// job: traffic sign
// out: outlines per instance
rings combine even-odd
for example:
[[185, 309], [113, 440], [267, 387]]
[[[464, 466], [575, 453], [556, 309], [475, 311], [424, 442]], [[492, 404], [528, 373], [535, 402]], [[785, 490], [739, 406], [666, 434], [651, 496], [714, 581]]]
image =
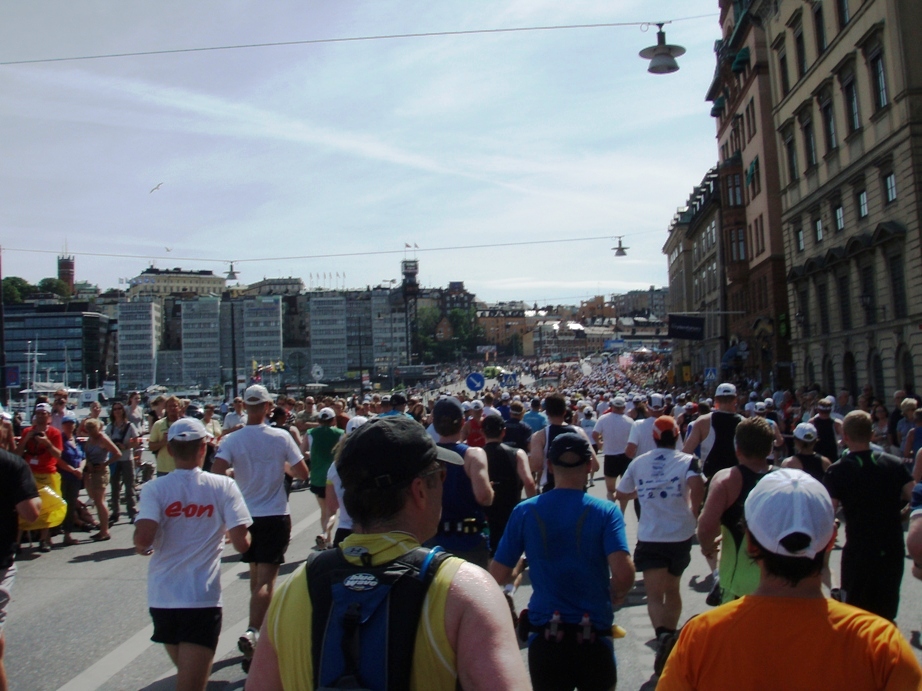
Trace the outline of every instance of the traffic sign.
[[716, 382], [717, 378], [717, 368], [705, 368], [705, 382]]
[[466, 381], [467, 388], [473, 391], [481, 391], [485, 386], [485, 379], [483, 375], [475, 372], [468, 375]]

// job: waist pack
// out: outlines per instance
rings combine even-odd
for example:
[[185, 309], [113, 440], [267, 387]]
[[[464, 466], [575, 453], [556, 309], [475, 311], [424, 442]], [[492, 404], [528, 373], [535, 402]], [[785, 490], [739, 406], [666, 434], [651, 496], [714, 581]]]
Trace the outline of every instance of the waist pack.
[[370, 554], [362, 555], [369, 563], [357, 566], [346, 560], [340, 549], [315, 552], [308, 558], [306, 572], [308, 589], [312, 606], [312, 657], [315, 689], [366, 689], [370, 691], [409, 689], [415, 639], [424, 600], [429, 587], [440, 566], [450, 555], [439, 548], [430, 549], [418, 547], [398, 559], [376, 567], [370, 565]]

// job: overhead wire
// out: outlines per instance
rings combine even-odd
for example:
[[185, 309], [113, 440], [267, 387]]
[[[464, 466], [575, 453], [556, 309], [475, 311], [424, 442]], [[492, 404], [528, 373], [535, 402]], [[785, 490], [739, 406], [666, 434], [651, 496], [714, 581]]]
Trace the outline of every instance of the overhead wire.
[[0, 66], [5, 66], [93, 60], [178, 54], [306, 45], [404, 39], [461, 36], [492, 34], [549, 31], [637, 26], [642, 27], [708, 18], [714, 18], [714, 13], [672, 19], [660, 22], [648, 21], [595, 23], [587, 24], [559, 25], [424, 32], [310, 39], [182, 48], [56, 57], [12, 60], [0, 61]]

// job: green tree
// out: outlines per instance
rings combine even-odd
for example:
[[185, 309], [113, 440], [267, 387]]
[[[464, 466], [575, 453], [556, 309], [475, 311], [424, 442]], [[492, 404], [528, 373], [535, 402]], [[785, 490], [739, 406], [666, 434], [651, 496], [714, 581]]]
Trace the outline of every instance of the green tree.
[[35, 292], [36, 288], [24, 279], [14, 276], [9, 276], [2, 279], [3, 299], [4, 305], [20, 304]]
[[50, 293], [66, 298], [71, 297], [71, 292], [67, 283], [60, 279], [52, 277], [40, 279], [37, 287], [39, 292]]

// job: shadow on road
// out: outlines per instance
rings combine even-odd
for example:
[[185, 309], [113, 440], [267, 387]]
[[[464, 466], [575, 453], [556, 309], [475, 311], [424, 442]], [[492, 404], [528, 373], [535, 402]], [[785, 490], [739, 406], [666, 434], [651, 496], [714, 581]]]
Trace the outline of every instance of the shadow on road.
[[[279, 576], [282, 576], [290, 574], [300, 566], [303, 562], [303, 560], [297, 560], [299, 561], [288, 562], [280, 566], [279, 571]], [[238, 574], [238, 580], [249, 580], [249, 571], [245, 571]], [[221, 559], [222, 561], [227, 558], [226, 557]], [[239, 560], [238, 556], [237, 560]]]
[[69, 560], [69, 563], [104, 562], [113, 559], [135, 555], [135, 548], [122, 548], [114, 549], [104, 550], [82, 555], [76, 556]]
[[709, 574], [704, 577], [697, 575], [693, 575], [689, 581], [689, 587], [696, 592], [701, 593], [709, 593], [713, 586], [713, 574]]

